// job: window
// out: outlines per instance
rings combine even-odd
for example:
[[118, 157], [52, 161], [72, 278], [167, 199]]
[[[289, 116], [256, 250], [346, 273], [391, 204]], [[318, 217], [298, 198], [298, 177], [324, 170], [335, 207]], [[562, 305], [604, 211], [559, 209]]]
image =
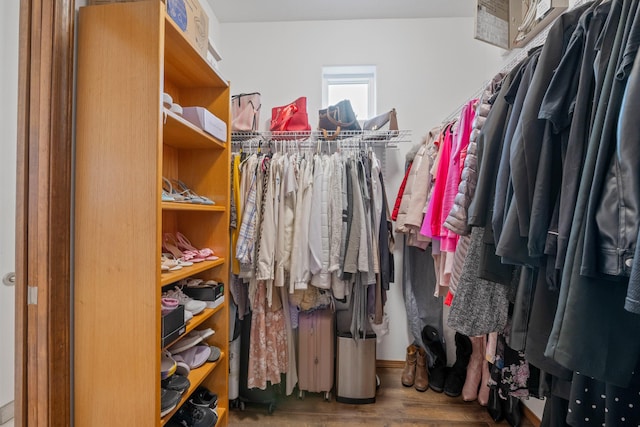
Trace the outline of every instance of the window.
[[344, 99], [349, 99], [359, 121], [366, 120], [376, 115], [375, 96], [375, 88], [376, 66], [330, 66], [328, 67], [323, 67], [323, 86], [322, 103], [324, 108], [330, 105], [334, 105]]

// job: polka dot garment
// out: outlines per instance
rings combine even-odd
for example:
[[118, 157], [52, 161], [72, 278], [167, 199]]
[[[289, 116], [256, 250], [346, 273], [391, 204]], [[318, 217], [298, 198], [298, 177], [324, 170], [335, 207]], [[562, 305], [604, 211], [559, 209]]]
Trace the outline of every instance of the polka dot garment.
[[572, 426], [591, 426], [618, 427], [627, 426], [640, 427], [640, 375], [636, 375], [628, 388], [622, 388], [607, 384], [586, 376], [575, 373], [573, 378], [567, 418], [567, 423]]

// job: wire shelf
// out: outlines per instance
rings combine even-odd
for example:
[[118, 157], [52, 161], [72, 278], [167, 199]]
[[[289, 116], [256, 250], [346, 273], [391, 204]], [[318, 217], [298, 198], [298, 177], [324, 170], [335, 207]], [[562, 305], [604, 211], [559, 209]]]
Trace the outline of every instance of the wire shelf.
[[267, 145], [271, 143], [295, 143], [298, 147], [303, 148], [307, 146], [314, 147], [324, 144], [335, 145], [344, 148], [354, 146], [360, 147], [367, 145], [374, 147], [397, 148], [400, 143], [411, 143], [411, 130], [405, 130], [392, 131], [388, 130], [364, 131], [342, 131], [338, 132], [332, 131], [316, 131], [290, 132], [255, 131], [251, 132], [239, 132], [235, 131], [231, 133], [232, 145]]

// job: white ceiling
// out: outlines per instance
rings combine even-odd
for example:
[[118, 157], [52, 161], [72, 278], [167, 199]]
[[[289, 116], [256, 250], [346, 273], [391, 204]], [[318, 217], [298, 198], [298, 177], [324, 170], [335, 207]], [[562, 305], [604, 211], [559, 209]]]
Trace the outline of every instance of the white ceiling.
[[212, 8], [216, 16], [221, 23], [241, 22], [258, 22], [322, 20], [361, 19], [408, 18], [470, 17], [475, 15], [476, 0], [206, 0]]

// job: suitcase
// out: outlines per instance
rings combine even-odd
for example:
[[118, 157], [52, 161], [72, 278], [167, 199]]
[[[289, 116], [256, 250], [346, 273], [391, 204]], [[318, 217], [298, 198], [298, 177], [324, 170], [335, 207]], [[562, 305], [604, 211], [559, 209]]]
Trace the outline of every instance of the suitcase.
[[312, 392], [323, 392], [325, 401], [329, 401], [331, 397], [331, 391], [333, 387], [335, 360], [335, 333], [334, 312], [330, 309], [324, 309], [310, 312], [300, 312], [299, 318], [298, 386], [300, 391], [299, 396], [302, 400], [305, 391]]
[[277, 386], [268, 384], [265, 390], [254, 388], [248, 388], [248, 376], [249, 352], [251, 329], [251, 320], [252, 314], [248, 313], [241, 322], [239, 373], [239, 394], [238, 398], [233, 406], [237, 407], [241, 410], [245, 410], [245, 403], [251, 403], [266, 405], [269, 415], [275, 411], [277, 399]]

